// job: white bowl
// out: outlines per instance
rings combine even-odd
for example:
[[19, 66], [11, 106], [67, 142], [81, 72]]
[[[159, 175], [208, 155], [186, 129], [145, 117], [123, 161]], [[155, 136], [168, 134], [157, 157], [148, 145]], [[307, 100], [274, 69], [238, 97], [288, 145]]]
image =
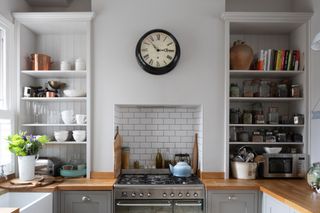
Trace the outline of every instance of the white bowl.
[[84, 97], [86, 96], [86, 92], [82, 90], [72, 89], [66, 89], [68, 90], [63, 90], [64, 95], [68, 97]]
[[265, 152], [269, 154], [277, 154], [281, 152], [282, 148], [283, 147], [264, 147]]
[[69, 135], [68, 131], [56, 131], [54, 132], [54, 136], [56, 140], [56, 141], [61, 142], [63, 142], [67, 140]]
[[85, 135], [86, 133], [86, 131], [84, 130], [74, 130], [72, 131], [73, 135]]
[[76, 142], [81, 142], [85, 141], [86, 137], [86, 135], [85, 134], [81, 135], [83, 134], [73, 134], [73, 137]]

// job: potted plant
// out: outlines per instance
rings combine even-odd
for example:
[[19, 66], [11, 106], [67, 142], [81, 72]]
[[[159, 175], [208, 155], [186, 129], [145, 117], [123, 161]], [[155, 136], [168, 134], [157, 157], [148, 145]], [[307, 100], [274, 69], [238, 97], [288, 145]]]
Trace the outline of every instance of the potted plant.
[[20, 180], [25, 181], [31, 180], [34, 178], [35, 168], [35, 162], [36, 156], [41, 148], [43, 144], [44, 144], [49, 141], [47, 136], [43, 135], [39, 136], [29, 135], [27, 135], [27, 132], [22, 132], [19, 134], [15, 134], [8, 137], [9, 145], [9, 150], [17, 156], [18, 156], [19, 178]]

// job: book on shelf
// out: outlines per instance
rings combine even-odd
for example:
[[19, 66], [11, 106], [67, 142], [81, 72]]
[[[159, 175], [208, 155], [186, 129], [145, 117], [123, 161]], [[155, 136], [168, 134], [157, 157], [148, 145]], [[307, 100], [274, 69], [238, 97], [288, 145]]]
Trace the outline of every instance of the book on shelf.
[[277, 50], [273, 49], [268, 49], [264, 50], [260, 50], [257, 56], [257, 60], [256, 69], [259, 70], [267, 71], [274, 70], [279, 70], [296, 71], [300, 70], [301, 66], [301, 55], [299, 50], [287, 50], [281, 49]]

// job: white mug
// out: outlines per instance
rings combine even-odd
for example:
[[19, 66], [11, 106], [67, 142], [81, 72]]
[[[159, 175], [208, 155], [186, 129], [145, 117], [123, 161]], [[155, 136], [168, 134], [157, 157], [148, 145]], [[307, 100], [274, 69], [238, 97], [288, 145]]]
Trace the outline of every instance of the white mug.
[[87, 116], [83, 114], [76, 114], [76, 123], [79, 124], [86, 124], [87, 122]]

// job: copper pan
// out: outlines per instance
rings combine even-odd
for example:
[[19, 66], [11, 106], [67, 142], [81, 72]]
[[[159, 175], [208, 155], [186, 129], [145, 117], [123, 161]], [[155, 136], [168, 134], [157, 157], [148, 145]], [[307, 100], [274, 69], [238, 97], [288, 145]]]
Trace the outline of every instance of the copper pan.
[[33, 53], [35, 54], [31, 54], [31, 56], [28, 61], [29, 61], [30, 66], [32, 70], [50, 70], [51, 66], [53, 62], [51, 62], [51, 57], [47, 55], [43, 54]]

